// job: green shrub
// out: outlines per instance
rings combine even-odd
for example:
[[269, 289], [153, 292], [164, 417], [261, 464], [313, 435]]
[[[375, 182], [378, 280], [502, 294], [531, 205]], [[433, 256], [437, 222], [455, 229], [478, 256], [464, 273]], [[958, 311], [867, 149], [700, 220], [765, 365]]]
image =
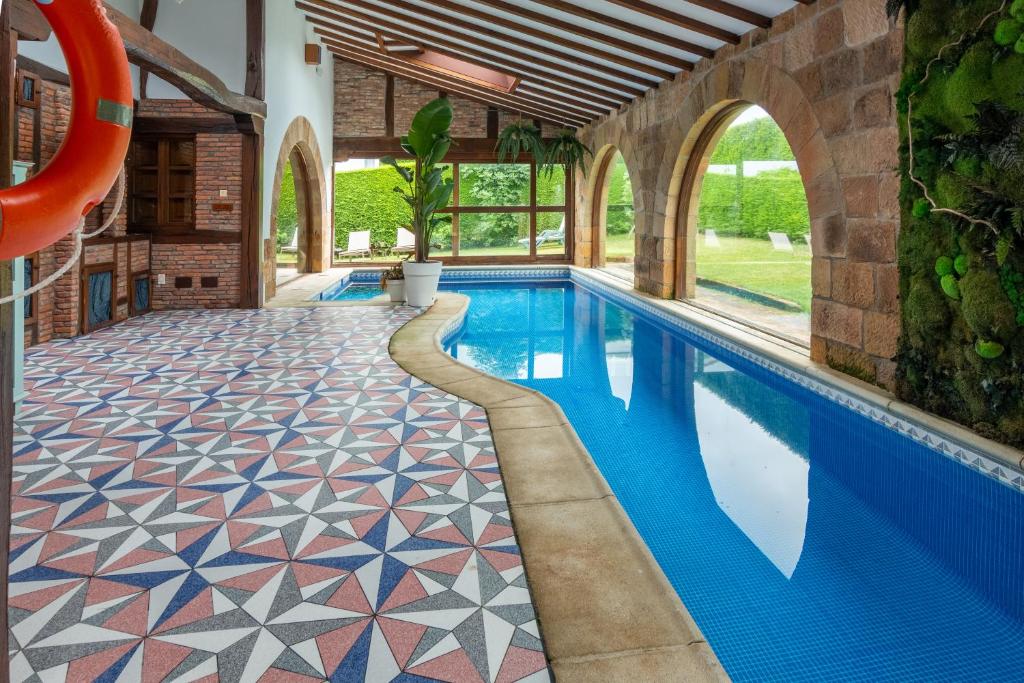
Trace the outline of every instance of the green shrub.
[[703, 180], [699, 208], [699, 227], [715, 229], [719, 235], [767, 238], [767, 232], [783, 232], [793, 239], [801, 239], [810, 232], [810, 220], [806, 195], [800, 174], [796, 171], [785, 169], [761, 173], [756, 176], [743, 178], [728, 175], [708, 173]]
[[935, 267], [936, 273], [941, 277], [953, 274], [954, 269], [954, 260], [948, 256], [941, 256], [936, 260]]
[[289, 245], [292, 241], [298, 226], [295, 189], [292, 169], [289, 161], [286, 165], [282, 178], [282, 183], [276, 216], [276, 223], [277, 229], [276, 238], [278, 250]]
[[990, 340], [1011, 341], [1017, 332], [1016, 309], [1006, 296], [998, 274], [990, 270], [975, 269], [966, 274], [959, 284], [962, 300], [962, 311], [965, 322], [978, 337]]
[[396, 244], [397, 227], [408, 227], [411, 222], [411, 213], [408, 206], [394, 189], [404, 182], [390, 166], [373, 169], [337, 173], [334, 180], [335, 190], [334, 212], [335, 218], [335, 246], [347, 247], [349, 232], [371, 230], [371, 243], [382, 242], [391, 245]]

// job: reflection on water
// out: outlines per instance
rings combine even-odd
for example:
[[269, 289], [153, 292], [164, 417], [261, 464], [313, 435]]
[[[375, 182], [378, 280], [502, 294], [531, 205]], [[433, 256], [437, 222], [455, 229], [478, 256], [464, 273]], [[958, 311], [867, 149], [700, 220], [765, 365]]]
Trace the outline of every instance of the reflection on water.
[[[560, 404], [617, 497], [734, 680], [1013, 679], [1020, 670], [1011, 653], [1024, 645], [1024, 497], [717, 348], [685, 338], [569, 283], [524, 286], [486, 285], [456, 287], [472, 298], [466, 328], [450, 349], [461, 361], [543, 392]], [[992, 642], [1008, 644], [993, 653]]]
[[[694, 410], [699, 447], [705, 470], [717, 504], [774, 566], [788, 578], [792, 576], [803, 549], [808, 513], [808, 478], [810, 465], [806, 458], [768, 431], [754, 416], [743, 411], [743, 399], [750, 396], [750, 378], [701, 351], [696, 351]], [[730, 404], [730, 396], [735, 397], [740, 408]], [[806, 428], [806, 417], [795, 428]]]

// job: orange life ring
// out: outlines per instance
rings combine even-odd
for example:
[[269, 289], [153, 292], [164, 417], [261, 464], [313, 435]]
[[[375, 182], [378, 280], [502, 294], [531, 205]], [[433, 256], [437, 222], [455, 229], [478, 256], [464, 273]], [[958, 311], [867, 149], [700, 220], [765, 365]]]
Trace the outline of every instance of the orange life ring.
[[72, 93], [71, 120], [63, 144], [45, 168], [26, 182], [0, 191], [0, 261], [29, 254], [52, 244], [75, 229], [83, 216], [104, 199], [116, 180], [124, 162], [130, 141], [133, 110], [133, 88], [127, 56], [118, 30], [108, 19], [101, 0], [34, 0], [50, 24], [64, 54], [68, 67]]

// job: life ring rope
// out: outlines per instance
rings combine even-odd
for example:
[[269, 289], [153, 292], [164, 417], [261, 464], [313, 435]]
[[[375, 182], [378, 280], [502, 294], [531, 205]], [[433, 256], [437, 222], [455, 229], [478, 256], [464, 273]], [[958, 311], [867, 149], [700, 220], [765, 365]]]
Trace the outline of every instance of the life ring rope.
[[34, 294], [50, 286], [70, 271], [73, 266], [80, 260], [83, 250], [83, 242], [88, 239], [99, 236], [111, 226], [120, 214], [125, 198], [125, 172], [122, 167], [116, 182], [116, 197], [113, 209], [109, 216], [99, 228], [89, 233], [84, 232], [85, 224], [85, 217], [81, 218], [72, 235], [74, 239], [74, 248], [71, 256], [63, 265], [50, 275], [31, 287], [20, 292], [0, 298], [0, 305], [10, 304]]

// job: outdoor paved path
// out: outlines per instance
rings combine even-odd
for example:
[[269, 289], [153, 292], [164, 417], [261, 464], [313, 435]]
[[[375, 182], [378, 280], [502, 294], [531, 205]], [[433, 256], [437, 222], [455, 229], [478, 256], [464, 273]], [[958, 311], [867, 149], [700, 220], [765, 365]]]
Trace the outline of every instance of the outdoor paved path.
[[548, 671], [485, 415], [479, 407], [427, 385], [402, 371], [386, 352], [389, 336], [416, 313], [410, 308], [353, 307], [151, 314], [73, 341], [50, 343], [28, 351], [26, 370], [29, 395], [16, 423], [10, 595], [12, 681], [75, 681], [548, 681]]

